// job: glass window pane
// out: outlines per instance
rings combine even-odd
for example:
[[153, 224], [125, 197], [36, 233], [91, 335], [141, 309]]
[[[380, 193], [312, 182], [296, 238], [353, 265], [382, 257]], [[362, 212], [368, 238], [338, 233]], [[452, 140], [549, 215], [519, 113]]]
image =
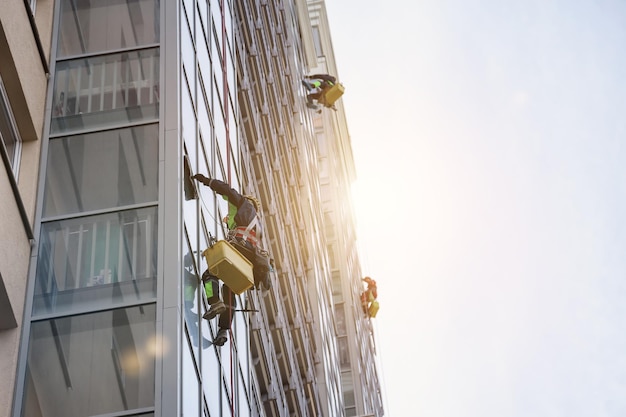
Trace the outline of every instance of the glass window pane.
[[54, 216], [149, 202], [158, 201], [158, 124], [150, 125], [54, 139], [50, 140], [44, 202], [44, 217]]
[[189, 87], [193, 93], [195, 89], [196, 79], [195, 67], [196, 69], [195, 58], [195, 48], [190, 29], [186, 22], [181, 22], [181, 60], [183, 63], [183, 67], [187, 76]]
[[332, 272], [332, 285], [333, 299], [334, 303], [338, 303], [343, 302], [343, 294], [341, 281], [341, 277], [339, 272]]
[[6, 104], [4, 101], [0, 101], [0, 136], [7, 152], [8, 157], [11, 164], [14, 164], [15, 150], [15, 146], [16, 142], [14, 132], [10, 120], [8, 109], [5, 105]]
[[183, 349], [182, 360], [182, 376], [181, 380], [182, 384], [182, 397], [183, 416], [198, 417], [200, 416], [200, 386], [196, 369], [195, 360], [185, 337], [182, 344]]
[[347, 334], [346, 325], [346, 317], [345, 313], [344, 304], [335, 304], [335, 322], [337, 334], [339, 336], [343, 336]]
[[54, 105], [52, 114], [51, 133], [76, 132], [89, 128], [104, 128], [130, 122], [158, 119], [159, 97], [159, 49], [151, 49], [100, 56], [75, 60], [62, 61], [57, 64], [54, 88]]
[[23, 410], [39, 410], [42, 414], [23, 414], [24, 417], [31, 415], [77, 417], [97, 415], [154, 406], [155, 362], [155, 304], [48, 320], [32, 323], [28, 356], [28, 375], [25, 390]]
[[61, 22], [59, 26], [59, 41], [58, 56], [61, 57], [113, 50], [154, 44], [159, 42], [159, 0], [63, 0], [61, 4]]
[[13, 117], [12, 110], [1, 79], [0, 80], [0, 140], [3, 144], [7, 153], [14, 174], [17, 174], [17, 170], [19, 166], [19, 159], [20, 141]]
[[342, 369], [349, 369], [351, 363], [350, 359], [348, 342], [346, 337], [339, 337], [338, 340], [339, 355], [340, 359], [340, 364]]
[[116, 302], [155, 298], [157, 244], [157, 207], [43, 223], [41, 232], [37, 271], [37, 279], [33, 309], [33, 314], [68, 311], [74, 308], [95, 308], [109, 306]]
[[[202, 385], [208, 408], [211, 416], [220, 416], [220, 392], [221, 388], [220, 383], [221, 365], [217, 355], [216, 349], [223, 351], [229, 348], [227, 347], [217, 348], [211, 345], [211, 348], [203, 350], [202, 355]], [[209, 334], [209, 326], [213, 327], [215, 333], [217, 325], [206, 320], [202, 320], [201, 323], [203, 334]]]

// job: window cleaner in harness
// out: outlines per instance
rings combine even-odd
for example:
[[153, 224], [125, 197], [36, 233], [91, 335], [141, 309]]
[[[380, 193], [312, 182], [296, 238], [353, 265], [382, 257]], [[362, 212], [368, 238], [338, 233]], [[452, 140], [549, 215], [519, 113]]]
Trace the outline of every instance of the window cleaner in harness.
[[377, 300], [377, 288], [376, 281], [369, 277], [366, 277], [361, 280], [367, 284], [367, 288], [361, 293], [361, 300], [363, 312], [370, 318], [375, 318], [378, 312], [379, 308], [379, 303]]
[[316, 74], [307, 76], [301, 81], [307, 90], [307, 107], [320, 111], [319, 105], [336, 110], [334, 104], [343, 94], [345, 90], [343, 84], [337, 82], [336, 77], [328, 74]]
[[[201, 174], [197, 174], [190, 178], [200, 182], [225, 198], [228, 202], [229, 211], [228, 216], [224, 219], [228, 228], [228, 235], [227, 240], [218, 242], [205, 252], [209, 268], [201, 275], [210, 308], [203, 316], [204, 319], [210, 320], [219, 315], [219, 330], [212, 344], [222, 346], [227, 340], [228, 331], [231, 327], [233, 314], [236, 304], [236, 294], [240, 294], [251, 287], [268, 289], [272, 286], [269, 273], [273, 270], [273, 262], [266, 251], [261, 249], [259, 245], [262, 234], [262, 227], [259, 216], [260, 204], [255, 197], [241, 194], [222, 181], [209, 178]], [[219, 296], [219, 279], [223, 280], [222, 293], [222, 300]], [[213, 259], [223, 260], [227, 260], [219, 265]], [[252, 277], [248, 277], [250, 264], [252, 268], [251, 273]], [[238, 254], [242, 255], [246, 259], [241, 259]]]

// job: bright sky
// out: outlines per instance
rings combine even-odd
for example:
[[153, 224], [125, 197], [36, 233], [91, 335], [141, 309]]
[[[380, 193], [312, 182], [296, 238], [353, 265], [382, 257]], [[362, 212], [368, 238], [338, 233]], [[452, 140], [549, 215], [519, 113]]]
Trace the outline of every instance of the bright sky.
[[381, 308], [376, 321], [387, 417], [581, 417], [626, 416], [626, 2], [619, 0], [490, 0], [402, 0], [389, 3], [370, 0], [326, 0], [339, 76], [347, 89], [343, 97], [358, 171], [358, 214], [364, 273], [378, 280]]

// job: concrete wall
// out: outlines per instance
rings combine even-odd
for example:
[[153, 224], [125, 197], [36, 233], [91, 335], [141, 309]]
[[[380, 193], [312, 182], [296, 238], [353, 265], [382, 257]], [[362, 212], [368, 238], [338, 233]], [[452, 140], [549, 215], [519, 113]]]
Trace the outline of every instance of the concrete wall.
[[[53, 6], [54, 0], [41, 0], [37, 2], [36, 19], [38, 26], [36, 31], [32, 29], [24, 2], [15, 0], [1, 3], [0, 12], [0, 72], [22, 141], [21, 157], [17, 181], [20, 197], [28, 217], [31, 229], [34, 222], [39, 166], [43, 133], [48, 76], [45, 69], [49, 60]], [[0, 383], [0, 417], [10, 416], [12, 406], [17, 363], [31, 248], [7, 171], [0, 160], [0, 219], [0, 271], [10, 306], [5, 303], [0, 307], [2, 312], [10, 308], [17, 322], [17, 328], [0, 330], [0, 373], [3, 377]], [[37, 35], [40, 39], [45, 55], [45, 63], [41, 59], [37, 46]]]

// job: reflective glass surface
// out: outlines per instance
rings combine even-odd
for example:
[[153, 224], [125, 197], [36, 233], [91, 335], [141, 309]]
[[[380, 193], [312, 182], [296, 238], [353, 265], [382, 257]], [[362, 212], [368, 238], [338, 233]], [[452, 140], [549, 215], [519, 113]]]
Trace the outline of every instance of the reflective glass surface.
[[198, 417], [200, 416], [200, 405], [199, 398], [200, 388], [196, 370], [195, 362], [191, 352], [189, 344], [185, 337], [183, 342], [182, 365], [182, 400], [183, 416]]
[[86, 129], [103, 128], [133, 122], [158, 119], [159, 97], [159, 49], [155, 48], [59, 62], [57, 66], [53, 96], [53, 107], [51, 129], [51, 134], [76, 132]]
[[90, 134], [59, 138], [50, 140], [48, 156], [48, 166], [45, 186], [44, 217], [61, 215], [156, 201], [158, 196], [158, 124], [111, 130]]
[[62, 0], [59, 30], [59, 42], [57, 55], [60, 57], [115, 50], [159, 43], [159, 0]]
[[4, 146], [10, 163], [15, 174], [17, 170], [19, 162], [18, 158], [20, 141], [19, 142], [19, 137], [13, 122], [12, 110], [4, 89], [4, 86], [0, 78], [0, 140]]
[[150, 299], [155, 297], [157, 242], [157, 207], [151, 207], [137, 210], [132, 210], [44, 223], [42, 227], [36, 277], [35, 299], [33, 306], [33, 314], [65, 311], [82, 307], [94, 308], [99, 305], [106, 306], [116, 302]]
[[349, 347], [347, 337], [343, 336], [338, 338], [338, 344], [340, 364], [342, 369], [350, 369], [350, 363]]
[[155, 304], [35, 322], [31, 324], [30, 344], [28, 354], [28, 367], [22, 417], [40, 416], [45, 417], [75, 417], [92, 416], [154, 406], [155, 336]]
[[[206, 398], [209, 411], [211, 416], [220, 416], [220, 388], [221, 366], [216, 355], [216, 349], [223, 350], [229, 348], [227, 347], [216, 348], [212, 346], [210, 349], [203, 351], [202, 362], [202, 378], [204, 394]], [[202, 320], [202, 330], [205, 334], [209, 334], [209, 327], [212, 325], [206, 320]], [[213, 332], [216, 332], [216, 323], [213, 326]], [[213, 322], [218, 322], [215, 318]]]

